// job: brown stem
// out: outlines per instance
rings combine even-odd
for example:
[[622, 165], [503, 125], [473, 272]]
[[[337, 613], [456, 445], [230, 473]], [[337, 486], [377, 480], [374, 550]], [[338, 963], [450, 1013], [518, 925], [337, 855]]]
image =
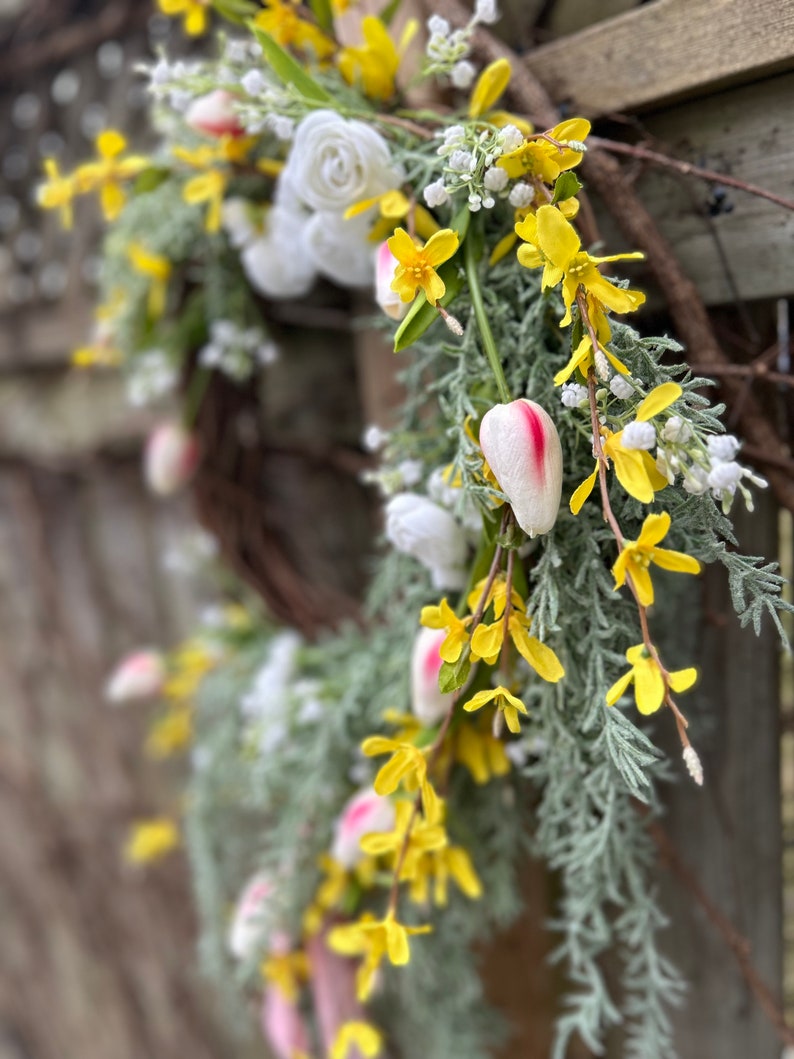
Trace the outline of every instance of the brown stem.
[[435, 135], [432, 131], [413, 121], [393, 115], [379, 113], [375, 116], [375, 120], [380, 123], [403, 129], [420, 139], [427, 141], [432, 140]]
[[[650, 213], [641, 201], [619, 162], [604, 150], [596, 148], [588, 152], [582, 164], [583, 171], [590, 185], [600, 196], [629, 242], [645, 252], [653, 275], [667, 302], [676, 331], [687, 348], [690, 361], [695, 367], [701, 363], [727, 365], [731, 362], [718, 343], [697, 286], [684, 272], [667, 240], [663, 237]], [[490, 60], [506, 57], [512, 66], [510, 93], [520, 108], [540, 126], [551, 129], [559, 120], [558, 112], [548, 92], [513, 50], [481, 26], [473, 34], [476, 51]], [[755, 400], [749, 399], [742, 405], [740, 421], [745, 438], [760, 450], [783, 455], [781, 439]], [[781, 469], [769, 473], [769, 481], [780, 504], [794, 512], [794, 480]], [[452, 22], [463, 24], [468, 21], [469, 13], [459, 0], [435, 0], [434, 11]], [[736, 403], [741, 393], [741, 384], [726, 378], [724, 388], [729, 403]], [[585, 242], [589, 240], [588, 232], [582, 231]]]
[[655, 165], [671, 169], [683, 175], [692, 176], [705, 181], [735, 188], [749, 194], [764, 198], [785, 209], [794, 211], [794, 201], [782, 197], [766, 189], [720, 172], [700, 167], [647, 148], [605, 138], [592, 136], [588, 138], [589, 145], [612, 153], [625, 155], [649, 162]]

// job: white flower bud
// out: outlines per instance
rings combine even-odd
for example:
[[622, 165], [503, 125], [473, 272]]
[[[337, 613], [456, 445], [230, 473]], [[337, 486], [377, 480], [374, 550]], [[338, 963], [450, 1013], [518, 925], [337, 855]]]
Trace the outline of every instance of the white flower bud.
[[105, 687], [105, 696], [111, 703], [119, 703], [156, 697], [161, 691], [166, 673], [165, 663], [161, 653], [153, 649], [138, 650], [127, 656], [118, 664], [109, 677]]
[[360, 847], [360, 841], [363, 836], [370, 833], [390, 831], [394, 827], [395, 813], [394, 805], [388, 798], [380, 796], [371, 788], [366, 788], [355, 795], [348, 801], [336, 822], [331, 850], [332, 857], [346, 869], [351, 869], [362, 860], [365, 855]]
[[733, 495], [743, 475], [743, 468], [735, 461], [720, 462], [713, 465], [707, 479], [709, 487], [716, 493], [728, 492]]
[[454, 65], [450, 73], [451, 80], [454, 86], [460, 89], [466, 89], [470, 87], [476, 75], [476, 68], [473, 63], [467, 60], [462, 60]]
[[685, 444], [691, 439], [693, 433], [689, 424], [677, 415], [673, 415], [667, 421], [661, 431], [661, 436], [662, 440], [670, 443]]
[[513, 124], [508, 124], [503, 127], [498, 135], [498, 141], [501, 147], [502, 153], [511, 153], [521, 147], [525, 140], [524, 134]]
[[151, 491], [158, 495], [165, 496], [172, 494], [185, 485], [196, 469], [199, 459], [199, 447], [196, 438], [180, 424], [172, 422], [159, 425], [152, 433], [147, 440], [144, 451], [144, 478]]
[[399, 550], [417, 559], [430, 571], [435, 588], [460, 589], [466, 584], [464, 566], [467, 552], [466, 540], [462, 529], [451, 515], [426, 497], [406, 491], [391, 498], [385, 506], [385, 531], [387, 539]]
[[471, 151], [460, 149], [455, 149], [449, 157], [448, 162], [449, 167], [456, 172], [465, 173], [471, 172], [475, 163], [474, 157]]
[[194, 100], [187, 109], [185, 116], [186, 123], [195, 130], [213, 137], [229, 136], [240, 137], [244, 131], [239, 119], [233, 108], [234, 96], [222, 89], [218, 89]]
[[495, 0], [476, 0], [474, 15], [474, 20], [481, 23], [488, 24], [492, 24], [499, 20], [500, 15], [497, 8]]
[[709, 454], [713, 462], [725, 462], [732, 461], [738, 452], [740, 447], [740, 443], [736, 437], [732, 435], [713, 435], [707, 438], [707, 446]]
[[535, 193], [534, 189], [524, 182], [518, 182], [513, 186], [508, 197], [509, 204], [518, 209], [523, 209], [530, 205], [533, 200]]
[[694, 781], [698, 786], [702, 786], [704, 781], [703, 769], [698, 754], [690, 744], [683, 751], [683, 759], [688, 772]]
[[450, 693], [442, 693], [439, 688], [439, 674], [442, 662], [439, 652], [440, 647], [446, 635], [445, 630], [423, 628], [417, 633], [413, 647], [411, 661], [411, 708], [416, 717], [427, 727], [440, 722], [450, 708], [451, 698]]
[[468, 205], [471, 212], [478, 212], [482, 206], [482, 200], [481, 196], [475, 193], [471, 193], [468, 198]]
[[257, 69], [250, 69], [241, 79], [242, 86], [249, 96], [256, 97], [262, 94], [268, 86], [268, 83], [261, 71]]
[[622, 374], [617, 374], [610, 380], [609, 387], [612, 394], [619, 399], [624, 400], [628, 399], [634, 395], [634, 389], [627, 379]]
[[520, 399], [507, 404], [497, 404], [484, 415], [480, 428], [480, 443], [484, 454], [502, 490], [508, 498], [519, 526], [531, 537], [548, 532], [556, 521], [560, 503], [562, 482], [562, 452], [559, 437], [553, 420], [541, 406], [527, 399]]
[[440, 178], [424, 188], [423, 195], [426, 203], [431, 209], [446, 204], [449, 200], [449, 195], [445, 187], [443, 179]]
[[483, 179], [484, 186], [491, 191], [498, 192], [504, 190], [508, 181], [508, 174], [504, 169], [497, 167], [492, 167], [486, 170]]
[[432, 15], [427, 21], [427, 28], [429, 33], [435, 36], [448, 37], [451, 30], [450, 23], [444, 18], [438, 15]]
[[624, 449], [635, 450], [651, 450], [656, 443], [656, 431], [653, 423], [636, 420], [627, 424], [622, 433], [621, 444]]
[[574, 408], [588, 402], [588, 391], [586, 387], [578, 383], [566, 383], [562, 385], [561, 402], [565, 407]]

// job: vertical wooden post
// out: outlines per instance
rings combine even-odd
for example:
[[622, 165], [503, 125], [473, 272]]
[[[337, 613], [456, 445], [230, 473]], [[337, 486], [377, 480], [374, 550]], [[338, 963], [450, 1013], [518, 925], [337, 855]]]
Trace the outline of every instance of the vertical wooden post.
[[[700, 643], [701, 682], [684, 704], [691, 721], [691, 736], [704, 762], [705, 784], [701, 792], [684, 779], [664, 797], [669, 809], [665, 823], [681, 856], [693, 870], [707, 894], [748, 941], [756, 970], [777, 995], [782, 978], [782, 864], [779, 765], [779, 640], [769, 621], [757, 639], [751, 629], [741, 630], [734, 614], [723, 569], [715, 567], [705, 573], [705, 607], [697, 626], [689, 613], [680, 615]], [[678, 1052], [685, 1059], [717, 1055], [724, 1059], [778, 1059], [782, 1049], [774, 1030], [751, 993], [725, 943], [685, 889], [670, 877], [661, 877], [665, 907], [671, 917], [671, 927], [663, 943], [689, 983], [689, 994], [675, 1021]], [[777, 508], [770, 496], [761, 496], [752, 516], [735, 507], [737, 534], [745, 554], [772, 556], [777, 554]]]

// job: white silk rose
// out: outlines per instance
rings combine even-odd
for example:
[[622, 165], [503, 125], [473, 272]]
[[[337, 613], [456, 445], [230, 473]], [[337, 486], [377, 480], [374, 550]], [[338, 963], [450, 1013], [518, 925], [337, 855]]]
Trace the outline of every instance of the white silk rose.
[[266, 212], [264, 231], [241, 251], [241, 261], [246, 275], [253, 287], [266, 298], [298, 298], [308, 293], [316, 276], [315, 265], [305, 246], [306, 214], [277, 203]]
[[348, 288], [364, 288], [372, 285], [375, 271], [372, 248], [372, 244], [369, 240], [369, 220], [363, 216], [346, 220], [339, 214], [318, 211], [307, 222], [304, 232], [304, 243], [305, 251], [317, 272], [341, 286]]
[[462, 589], [466, 580], [465, 564], [467, 553], [467, 545], [464, 532], [451, 514], [426, 497], [414, 493], [404, 492], [391, 497], [385, 508], [385, 531], [387, 539], [399, 550], [417, 559], [430, 571], [434, 588], [440, 589]]
[[305, 118], [297, 129], [282, 180], [290, 185], [301, 200], [314, 210], [341, 213], [359, 201], [379, 195], [400, 185], [401, 175], [392, 163], [387, 143], [371, 126], [356, 120], [347, 120], [331, 110], [319, 110]]

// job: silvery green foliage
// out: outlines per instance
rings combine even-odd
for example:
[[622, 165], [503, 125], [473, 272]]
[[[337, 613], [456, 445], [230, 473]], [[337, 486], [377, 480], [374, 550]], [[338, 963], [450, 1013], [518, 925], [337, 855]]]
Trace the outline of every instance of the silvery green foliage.
[[[522, 905], [515, 869], [528, 848], [546, 862], [558, 881], [559, 895], [551, 925], [568, 989], [561, 1003], [553, 1059], [564, 1059], [570, 1040], [579, 1036], [595, 1054], [605, 1054], [608, 1033], [618, 1027], [625, 1059], [668, 1059], [675, 1054], [668, 1012], [683, 997], [683, 983], [663, 953], [664, 914], [655, 897], [653, 848], [636, 801], [657, 812], [657, 785], [666, 767], [631, 702], [605, 707], [605, 690], [626, 667], [625, 650], [640, 639], [635, 606], [626, 594], [615, 594], [610, 570], [616, 547], [595, 492], [576, 518], [567, 509], [567, 498], [594, 467], [587, 410], [563, 407], [552, 377], [567, 360], [557, 298], [540, 294], [536, 276], [506, 261], [489, 271], [484, 296], [512, 393], [539, 401], [557, 421], [564, 452], [563, 508], [552, 532], [529, 543], [523, 560], [534, 631], [556, 650], [567, 672], [560, 685], [547, 685], [524, 670], [522, 696], [531, 713], [510, 749], [517, 766], [510, 778], [479, 787], [459, 773], [449, 794], [449, 832], [471, 851], [486, 897], [476, 904], [453, 892], [449, 908], [439, 914], [420, 910], [417, 918], [435, 924], [435, 935], [414, 940], [409, 967], [387, 971], [384, 994], [372, 1014], [406, 1057], [420, 1045], [426, 1059], [486, 1059], [500, 1031], [495, 1015], [485, 1007], [472, 943], [513, 922]], [[230, 979], [224, 940], [227, 911], [248, 874], [260, 868], [283, 879], [277, 899], [281, 923], [296, 936], [318, 880], [316, 858], [329, 844], [335, 816], [350, 793], [376, 770], [356, 750], [363, 736], [383, 730], [383, 711], [408, 708], [407, 663], [421, 606], [436, 599], [418, 562], [390, 552], [377, 559], [368, 597], [368, 629], [347, 628], [298, 652], [297, 669], [324, 702], [322, 714], [306, 724], [295, 690], [278, 698], [281, 732], [275, 746], [244, 721], [237, 707], [266, 652], [269, 631], [203, 687], [196, 759], [188, 804], [189, 838], [204, 929], [204, 964], [219, 982]], [[486, 515], [491, 491], [478, 477], [479, 455], [464, 425], [468, 416], [478, 419], [497, 399], [464, 293], [452, 307], [467, 329], [457, 341], [437, 322], [405, 361], [403, 418], [385, 448], [386, 461], [421, 460], [427, 481], [434, 469], [450, 463], [462, 474], [463, 488], [451, 506], [460, 515], [473, 500]], [[674, 518], [670, 545], [727, 565], [741, 621], [757, 624], [765, 609], [775, 617], [784, 606], [777, 569], [730, 551], [731, 526], [710, 496], [690, 496], [676, 487], [662, 492], [658, 504]], [[674, 378], [684, 388], [675, 410], [703, 435], [722, 429], [697, 380], [675, 358], [680, 349], [668, 339], [646, 339], [616, 323], [614, 345], [643, 391], [624, 403], [627, 418], [652, 387]], [[647, 511], [610, 479], [611, 504], [625, 533], [635, 536]], [[693, 663], [675, 648], [665, 660], [673, 670]], [[608, 986], [601, 960], [609, 952], [614, 970]], [[254, 981], [255, 965], [238, 970], [239, 982]], [[697, 717], [697, 694], [684, 704]], [[371, 907], [382, 912], [380, 890]]]

